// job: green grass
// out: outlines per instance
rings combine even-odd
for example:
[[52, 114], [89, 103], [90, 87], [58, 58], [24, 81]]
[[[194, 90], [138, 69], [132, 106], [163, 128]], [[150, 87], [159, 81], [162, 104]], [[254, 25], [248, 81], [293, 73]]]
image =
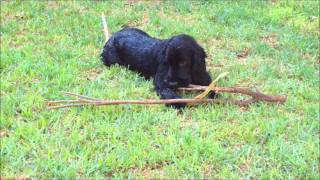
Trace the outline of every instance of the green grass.
[[[271, 179], [275, 178], [304, 179], [316, 179], [320, 177], [319, 168], [319, 8], [317, 0], [299, 1], [192, 1], [141, 2], [133, 1], [96, 2], [88, 1], [51, 1], [47, 3], [36, 1], [1, 1], [1, 147], [1, 177], [63, 178], [152, 178], [157, 177], [170, 178]], [[167, 38], [180, 33], [190, 34], [204, 47], [208, 55], [207, 61], [208, 69], [214, 78], [221, 73], [227, 71], [231, 73], [220, 82], [219, 86], [254, 86], [269, 94], [288, 94], [288, 101], [283, 105], [275, 105], [260, 103], [244, 108], [228, 105], [206, 105], [186, 109], [181, 113], [161, 105], [150, 106], [128, 105], [77, 108], [51, 111], [46, 110], [45, 101], [49, 99], [62, 99], [61, 91], [69, 91], [94, 97], [110, 99], [137, 99], [158, 98], [153, 90], [152, 81], [147, 81], [136, 74], [124, 68], [115, 66], [110, 68], [103, 66], [99, 58], [104, 42], [100, 16], [102, 12], [106, 14], [110, 32], [114, 32], [126, 25], [137, 27], [159, 38]], [[248, 57], [237, 59], [237, 54], [248, 50]]]

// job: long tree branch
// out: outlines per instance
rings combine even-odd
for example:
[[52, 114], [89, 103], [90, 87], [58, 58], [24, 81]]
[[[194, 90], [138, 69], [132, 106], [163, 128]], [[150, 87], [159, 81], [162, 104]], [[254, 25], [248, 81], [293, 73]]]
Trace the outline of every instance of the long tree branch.
[[[234, 104], [240, 106], [247, 106], [252, 103], [259, 101], [264, 101], [277, 103], [281, 103], [285, 102], [287, 98], [286, 96], [282, 96], [266, 95], [258, 91], [253, 91], [248, 88], [240, 87], [215, 87], [213, 90], [217, 92], [234, 93], [242, 94], [247, 95], [252, 97], [251, 99], [245, 100], [220, 99], [174, 99], [156, 100], [152, 99], [146, 100], [103, 100], [90, 97], [67, 92], [63, 93], [66, 95], [76, 97], [80, 99], [74, 100], [68, 100], [48, 101], [47, 103], [49, 107], [48, 109], [55, 109], [71, 107], [82, 106], [97, 106], [108, 105], [131, 104], [164, 104], [183, 103], [187, 103], [198, 104], [202, 103], [206, 104], [208, 103], [223, 104]], [[191, 85], [186, 88], [180, 88], [177, 90], [190, 91], [203, 91], [208, 87], [206, 86]], [[63, 103], [65, 105], [58, 105]]]
[[[150, 105], [159, 104], [166, 104], [183, 103], [208, 104], [206, 103], [225, 104], [234, 104], [240, 106], [247, 106], [252, 103], [257, 101], [256, 99], [242, 100], [237, 100], [225, 99], [221, 100], [215, 99], [174, 99], [156, 100], [150, 99], [148, 100], [103, 100], [87, 102], [84, 103], [80, 100], [76, 103], [77, 100], [70, 101], [71, 104], [60, 105], [54, 106], [49, 107], [48, 109], [55, 109], [71, 107], [80, 106], [92, 105], [96, 106], [109, 105], [130, 104], [146, 104]], [[54, 104], [53, 101], [49, 101], [50, 104]]]

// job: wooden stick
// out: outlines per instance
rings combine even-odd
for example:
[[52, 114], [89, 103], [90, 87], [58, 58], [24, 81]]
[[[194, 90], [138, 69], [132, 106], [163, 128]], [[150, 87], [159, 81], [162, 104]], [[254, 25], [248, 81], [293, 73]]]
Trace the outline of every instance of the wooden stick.
[[200, 103], [204, 104], [208, 103], [225, 104], [234, 104], [240, 106], [247, 106], [252, 103], [257, 101], [256, 99], [242, 100], [236, 100], [226, 99], [222, 100], [214, 99], [172, 99], [156, 100], [151, 99], [147, 100], [107, 100], [93, 101], [89, 103], [83, 103], [79, 101], [79, 103], [69, 104], [58, 106], [52, 106], [47, 109], [55, 109], [71, 107], [80, 106], [92, 105], [96, 106], [109, 105], [130, 104], [146, 104], [150, 105], [159, 104], [164, 104], [185, 103]]
[[[155, 100], [151, 99], [147, 100], [103, 100], [68, 92], [63, 93], [66, 95], [81, 98], [77, 100], [68, 100], [48, 101], [49, 109], [55, 109], [71, 107], [79, 106], [92, 105], [98, 106], [105, 105], [133, 104], [165, 104], [184, 103], [188, 103], [197, 104], [204, 103], [227, 104], [234, 104], [240, 106], [247, 106], [252, 103], [259, 101], [264, 101], [276, 103], [284, 103], [288, 97], [282, 96], [266, 95], [258, 91], [253, 91], [248, 88], [242, 87], [215, 87], [213, 90], [217, 92], [235, 93], [247, 95], [252, 97], [251, 99], [245, 100], [220, 99], [173, 99]], [[178, 90], [197, 91], [203, 90], [207, 88], [206, 86], [191, 85], [186, 88], [178, 88]], [[68, 103], [64, 105], [56, 105], [63, 103]]]

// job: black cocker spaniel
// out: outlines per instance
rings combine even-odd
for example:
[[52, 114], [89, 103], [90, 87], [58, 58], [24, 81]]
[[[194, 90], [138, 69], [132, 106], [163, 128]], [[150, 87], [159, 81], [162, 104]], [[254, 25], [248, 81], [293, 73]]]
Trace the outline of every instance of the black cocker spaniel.
[[[208, 85], [212, 82], [210, 75], [206, 70], [206, 66], [205, 62], [206, 54], [202, 47], [190, 36], [183, 34], [175, 36], [169, 39], [162, 40], [151, 37], [147, 33], [135, 28], [125, 28], [112, 35], [105, 45], [101, 55], [103, 63], [107, 66], [118, 64], [127, 67], [131, 70], [135, 71], [147, 78], [154, 77], [154, 84], [157, 94], [161, 96], [161, 99], [176, 99], [181, 97], [175, 93], [175, 89], [179, 87], [185, 87], [191, 84], [204, 85]], [[170, 106], [177, 108], [182, 108], [187, 104], [171, 104]], [[212, 98], [216, 95], [212, 92], [210, 96]]]

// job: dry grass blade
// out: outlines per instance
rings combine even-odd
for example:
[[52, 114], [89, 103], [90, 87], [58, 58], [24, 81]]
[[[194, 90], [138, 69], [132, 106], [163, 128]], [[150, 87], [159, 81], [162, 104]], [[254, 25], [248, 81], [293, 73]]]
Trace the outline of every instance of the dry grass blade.
[[224, 77], [230, 73], [228, 72], [223, 72], [225, 73], [221, 73], [214, 81], [212, 81], [208, 87], [206, 87], [205, 91], [200, 94], [199, 95], [194, 98], [196, 99], [202, 99], [207, 96], [209, 92], [213, 90], [215, 86], [219, 79], [223, 78]]

